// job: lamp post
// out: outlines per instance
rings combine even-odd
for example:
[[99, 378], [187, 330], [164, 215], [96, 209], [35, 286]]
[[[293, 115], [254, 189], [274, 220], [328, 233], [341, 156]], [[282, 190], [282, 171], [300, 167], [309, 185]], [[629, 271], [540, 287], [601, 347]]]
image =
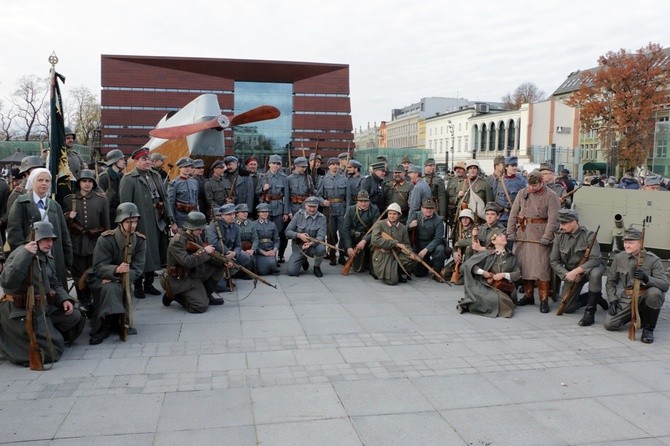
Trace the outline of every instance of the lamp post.
[[451, 120], [449, 120], [448, 123], [448, 131], [450, 132], [451, 138], [451, 147], [450, 145], [451, 160], [452, 166], [451, 171], [453, 171], [454, 165], [454, 126]]

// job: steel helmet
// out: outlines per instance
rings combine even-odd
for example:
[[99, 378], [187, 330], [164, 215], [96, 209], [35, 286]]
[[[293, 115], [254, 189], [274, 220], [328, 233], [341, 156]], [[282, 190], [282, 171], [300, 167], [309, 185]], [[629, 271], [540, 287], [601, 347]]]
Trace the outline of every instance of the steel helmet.
[[39, 156], [27, 156], [22, 159], [20, 167], [20, 171], [21, 174], [26, 172], [30, 169], [36, 167], [44, 167], [44, 164]]
[[186, 218], [186, 222], [184, 223], [183, 228], [189, 230], [193, 230], [204, 229], [207, 224], [206, 216], [202, 213], [197, 211], [193, 211], [188, 214]]
[[94, 187], [97, 187], [97, 181], [95, 176], [95, 172], [89, 169], [85, 169], [81, 171], [80, 176], [77, 180], [77, 182], [78, 182], [83, 179], [89, 179], [93, 181], [94, 185]]
[[465, 217], [469, 217], [470, 219], [474, 221], [474, 212], [470, 209], [462, 209], [459, 214], [459, 218]]
[[64, 136], [73, 135], [76, 139], [76, 133], [69, 127], [64, 127]]
[[110, 166], [114, 164], [119, 160], [124, 158], [124, 155], [122, 151], [118, 149], [115, 149], [110, 151], [106, 154], [106, 158], [105, 165]]
[[40, 221], [34, 223], [33, 227], [35, 231], [35, 241], [39, 241], [45, 238], [49, 238], [56, 239], [57, 237], [54, 231], [53, 225], [49, 222], [45, 221]]
[[121, 203], [117, 208], [116, 213], [115, 223], [120, 223], [126, 219], [136, 217], [141, 217], [135, 204], [131, 202]]
[[402, 212], [401, 206], [396, 203], [391, 203], [387, 208], [387, 212], [392, 211], [396, 212], [399, 214], [403, 213]]

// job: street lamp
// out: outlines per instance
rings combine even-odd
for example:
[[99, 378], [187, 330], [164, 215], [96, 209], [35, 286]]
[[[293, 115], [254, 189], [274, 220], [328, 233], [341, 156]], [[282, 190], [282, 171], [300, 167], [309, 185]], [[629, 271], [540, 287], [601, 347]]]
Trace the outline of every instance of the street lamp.
[[450, 149], [451, 157], [452, 167], [451, 171], [453, 171], [454, 165], [454, 126], [451, 120], [448, 120], [448, 131], [450, 132], [451, 136], [451, 145]]

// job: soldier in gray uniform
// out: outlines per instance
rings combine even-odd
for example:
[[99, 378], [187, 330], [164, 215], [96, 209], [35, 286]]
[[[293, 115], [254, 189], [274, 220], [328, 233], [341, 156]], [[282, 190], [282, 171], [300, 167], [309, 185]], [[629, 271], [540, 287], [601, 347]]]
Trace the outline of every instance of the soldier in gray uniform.
[[[606, 288], [610, 306], [604, 321], [605, 330], [616, 330], [631, 321], [631, 304], [634, 280], [640, 280], [640, 292], [638, 298], [639, 317], [643, 331], [641, 337], [642, 343], [652, 343], [654, 330], [670, 284], [664, 267], [660, 259], [654, 254], [643, 249], [641, 230], [630, 228], [624, 233], [624, 251], [617, 253], [608, 271], [607, 277]], [[641, 255], [641, 267], [636, 266]]]
[[[171, 240], [168, 250], [168, 264], [164, 274], [161, 278], [161, 283], [166, 292], [163, 297], [162, 301], [165, 306], [169, 306], [173, 300], [179, 303], [190, 313], [204, 313], [212, 305], [221, 305], [225, 302], [220, 297], [214, 298], [212, 294], [217, 281], [221, 279], [224, 270], [222, 262], [211, 255], [216, 250], [213, 245], [204, 246], [201, 236], [207, 225], [206, 216], [200, 212], [195, 211], [188, 214], [184, 225]], [[189, 241], [201, 247], [196, 250], [189, 249]]]
[[[235, 212], [236, 206], [232, 204], [227, 204], [215, 210], [214, 218], [206, 228], [206, 241], [215, 247], [216, 251], [220, 253], [241, 266], [247, 269], [252, 269], [252, 259], [246, 252], [242, 250], [240, 230], [239, 226], [235, 224]], [[237, 277], [242, 278], [246, 278], [246, 274], [239, 272]]]
[[307, 235], [321, 241], [325, 241], [327, 229], [326, 226], [326, 217], [317, 210], [320, 203], [320, 198], [313, 196], [304, 201], [304, 209], [300, 210], [293, 218], [285, 230], [286, 237], [293, 240], [291, 256], [288, 261], [288, 276], [298, 276], [300, 272], [300, 268], [307, 270], [308, 266], [307, 258], [310, 257], [314, 259], [313, 273], [317, 277], [323, 276], [320, 266], [326, 253], [326, 249], [324, 245], [310, 241]]
[[[116, 216], [116, 210], [120, 203], [119, 196], [119, 188], [121, 179], [123, 176], [123, 172], [126, 167], [126, 159], [120, 149], [115, 149], [108, 152], [106, 156], [106, 162], [107, 168], [98, 176], [98, 185], [100, 189], [104, 191], [109, 207], [109, 216]], [[116, 227], [116, 223], [111, 221], [111, 228]]]
[[[444, 243], [444, 223], [440, 216], [436, 214], [436, 206], [431, 198], [425, 198], [421, 206], [421, 212], [410, 222], [408, 227], [412, 228], [416, 227], [416, 244], [413, 248], [413, 250], [419, 258], [430, 264], [437, 271], [441, 271], [444, 266], [446, 255]], [[417, 263], [414, 273], [417, 277], [426, 277], [429, 273], [427, 269], [419, 263]]]
[[209, 215], [206, 204], [205, 196], [204, 191], [204, 185], [207, 180], [204, 175], [205, 165], [203, 159], [194, 159], [193, 161], [192, 178], [197, 181], [198, 187], [198, 210], [206, 215]]
[[85, 271], [93, 265], [93, 254], [96, 243], [100, 235], [109, 229], [110, 225], [109, 218], [109, 207], [106, 198], [103, 193], [94, 191], [97, 185], [95, 179], [95, 173], [87, 168], [81, 172], [78, 182], [79, 192], [69, 195], [64, 199], [63, 210], [70, 234], [73, 248], [73, 263], [71, 269], [72, 278], [76, 285], [78, 299], [86, 311], [91, 303], [90, 293], [85, 289], [81, 289], [78, 285], [78, 281]]
[[[370, 202], [368, 191], [362, 190], [358, 192], [356, 204], [348, 207], [344, 219], [344, 225], [342, 235], [343, 247], [346, 251], [349, 257], [356, 255], [355, 259], [353, 263], [353, 267], [356, 272], [361, 272], [369, 267], [371, 257], [370, 250], [371, 234], [369, 230], [378, 219], [380, 214], [378, 207]], [[356, 250], [360, 252], [355, 253]]]
[[[72, 175], [71, 182], [76, 183], [76, 181], [79, 177], [82, 170], [88, 168], [86, 163], [79, 153], [73, 150], [73, 148], [76, 138], [76, 134], [69, 127], [65, 127], [65, 143], [67, 154], [69, 168]], [[72, 187], [77, 186], [74, 183]]]
[[247, 205], [243, 203], [235, 206], [235, 223], [239, 228], [241, 244], [241, 250], [252, 258], [252, 263], [255, 263], [254, 258], [254, 252], [252, 251], [253, 237], [255, 231], [253, 221], [248, 218], [249, 212]]
[[277, 256], [280, 244], [280, 237], [276, 225], [268, 218], [271, 211], [271, 206], [266, 203], [260, 203], [256, 209], [259, 218], [251, 225], [253, 232], [253, 239], [252, 250], [255, 254], [256, 266], [257, 275], [279, 274], [279, 270], [276, 258]]
[[167, 190], [168, 204], [172, 210], [172, 213], [176, 222], [179, 227], [183, 226], [187, 215], [191, 212], [198, 211], [198, 182], [190, 176], [192, 171], [193, 164], [193, 160], [186, 157], [182, 157], [177, 162], [179, 173], [178, 177], [169, 184]]
[[[328, 161], [328, 171], [323, 178], [316, 195], [323, 199], [322, 205], [324, 208], [325, 215], [330, 217], [330, 231], [328, 243], [342, 248], [342, 244], [338, 243], [339, 239], [338, 235], [343, 232], [344, 216], [347, 208], [350, 204], [351, 197], [349, 183], [345, 177], [338, 172], [339, 164], [339, 158], [330, 158]], [[335, 252], [329, 253], [331, 265], [335, 265]], [[345, 256], [340, 254], [339, 259], [339, 263], [343, 266], [346, 262]]]
[[254, 209], [253, 204], [255, 196], [255, 190], [253, 184], [253, 179], [249, 176], [247, 171], [242, 172], [239, 166], [239, 160], [234, 156], [228, 156], [224, 158], [224, 162], [226, 165], [226, 170], [224, 177], [231, 183], [231, 194], [228, 198], [228, 202], [236, 204], [246, 203], [249, 209]]
[[361, 187], [361, 183], [363, 179], [363, 177], [360, 172], [362, 167], [361, 163], [356, 160], [352, 159], [347, 162], [345, 171], [349, 182], [351, 197], [352, 202], [356, 201], [358, 193]]
[[292, 174], [288, 176], [287, 180], [288, 184], [288, 192], [291, 207], [290, 214], [291, 217], [296, 214], [302, 209], [304, 201], [315, 193], [315, 186], [313, 180], [306, 172], [308, 162], [306, 158], [302, 157], [297, 157], [294, 162], [294, 170]]
[[54, 241], [57, 237], [50, 222], [41, 221], [34, 224], [35, 240], [20, 246], [9, 255], [0, 278], [0, 285], [5, 293], [0, 298], [0, 351], [5, 358], [16, 364], [28, 365], [29, 340], [25, 326], [27, 288], [32, 284], [35, 290], [34, 329], [38, 344], [44, 355], [44, 363], [57, 362], [64, 351], [65, 343], [73, 343], [83, 330], [85, 323], [85, 318], [79, 310], [75, 308], [73, 300], [58, 280], [53, 259], [50, 253]]
[[[595, 234], [587, 228], [579, 225], [579, 216], [576, 210], [563, 209], [558, 212], [560, 229], [554, 240], [550, 256], [550, 263], [553, 270], [564, 283], [560, 296], [564, 294], [569, 282], [574, 283], [571, 298], [571, 303], [565, 309], [564, 313], [572, 313], [586, 304], [585, 314], [577, 324], [581, 326], [589, 326], [593, 324], [597, 304], [601, 304], [607, 311], [607, 303], [602, 296], [602, 278], [605, 270], [598, 243], [594, 243], [587, 260], [580, 266], [580, 262], [583, 258], [589, 244]], [[588, 283], [588, 294], [580, 294], [584, 283]]]
[[[117, 209], [115, 220], [118, 226], [113, 230], [109, 230], [103, 233], [96, 244], [93, 254], [93, 266], [87, 280], [89, 287], [93, 294], [94, 308], [94, 317], [92, 321], [90, 344], [95, 345], [99, 344], [110, 335], [112, 327], [125, 322], [121, 318], [129, 310], [126, 306], [123, 286], [121, 276], [128, 273], [131, 284], [143, 276], [146, 253], [146, 239], [144, 235], [136, 231], [140, 216], [137, 206], [133, 203], [122, 203]], [[127, 334], [137, 334], [136, 330], [130, 326]], [[127, 241], [130, 245], [127, 253]]]
[[427, 183], [421, 178], [421, 169], [417, 166], [412, 165], [409, 169], [409, 175], [413, 186], [408, 199], [409, 208], [407, 221], [411, 221], [415, 219], [420, 212], [421, 204], [426, 198], [431, 198], [432, 194], [431, 190]]
[[288, 243], [283, 231], [284, 225], [288, 222], [291, 211], [290, 204], [288, 180], [287, 177], [281, 170], [282, 161], [280, 155], [271, 155], [269, 158], [269, 170], [260, 176], [256, 192], [259, 203], [265, 203], [270, 205], [270, 220], [274, 222], [280, 234], [280, 244], [278, 253], [279, 261], [283, 263], [284, 259], [284, 254]]
[[206, 209], [211, 217], [214, 210], [229, 202], [232, 204], [233, 200], [227, 200], [231, 195], [231, 182], [224, 176], [225, 168], [225, 164], [223, 160], [215, 160], [211, 167], [211, 177], [204, 183], [204, 190], [206, 205]]

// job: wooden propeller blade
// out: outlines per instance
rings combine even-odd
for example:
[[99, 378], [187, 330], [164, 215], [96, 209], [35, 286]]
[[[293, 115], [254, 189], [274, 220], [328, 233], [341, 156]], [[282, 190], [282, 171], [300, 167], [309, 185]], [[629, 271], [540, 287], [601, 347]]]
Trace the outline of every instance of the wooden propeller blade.
[[265, 120], [274, 119], [280, 116], [280, 111], [276, 107], [265, 105], [263, 105], [232, 117], [230, 121], [230, 126], [236, 126]]

